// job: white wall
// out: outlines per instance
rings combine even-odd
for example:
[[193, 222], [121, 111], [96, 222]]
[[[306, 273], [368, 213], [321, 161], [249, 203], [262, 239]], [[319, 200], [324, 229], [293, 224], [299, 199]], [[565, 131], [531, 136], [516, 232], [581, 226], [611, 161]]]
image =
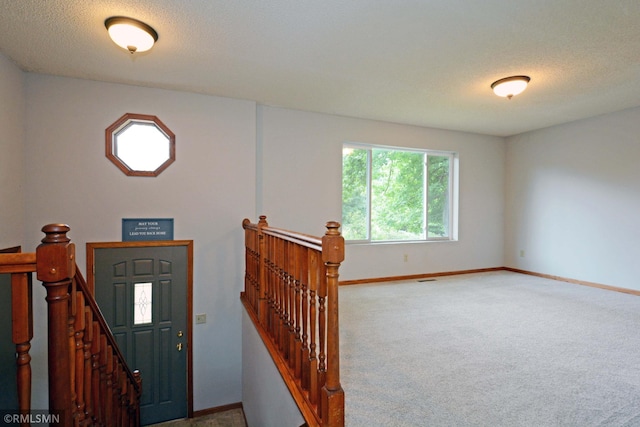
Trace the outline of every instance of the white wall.
[[[241, 373], [241, 309], [238, 298], [242, 283], [243, 254], [240, 220], [246, 216], [256, 221], [256, 202], [274, 225], [322, 236], [326, 220], [340, 220], [341, 143], [349, 141], [450, 150], [460, 153], [461, 187], [468, 193], [461, 198], [461, 209], [473, 209], [474, 215], [460, 215], [460, 241], [451, 243], [362, 246], [349, 247], [341, 278], [380, 277], [501, 265], [502, 251], [502, 207], [503, 139], [265, 107], [256, 108], [255, 103], [208, 96], [24, 73], [0, 56], [3, 95], [0, 104], [11, 111], [1, 126], [11, 137], [11, 158], [2, 156], [12, 174], [22, 175], [23, 155], [28, 174], [11, 187], [18, 199], [24, 196], [26, 209], [10, 211], [13, 227], [2, 227], [25, 243], [25, 251], [33, 251], [42, 237], [39, 229], [46, 223], [63, 222], [72, 226], [71, 237], [77, 244], [77, 263], [85, 270], [85, 241], [120, 241], [122, 217], [175, 217], [175, 239], [194, 239], [194, 313], [207, 313], [208, 324], [194, 326], [194, 394], [196, 411], [242, 400]], [[104, 157], [104, 129], [126, 112], [157, 115], [176, 135], [176, 162], [156, 178], [127, 177]], [[34, 407], [46, 407], [46, 343], [39, 334], [33, 340]], [[36, 329], [45, 327], [44, 290], [37, 283], [34, 287]], [[402, 263], [403, 253], [409, 253], [409, 263]]]
[[[340, 280], [386, 277], [502, 266], [504, 234], [504, 194], [505, 146], [503, 138], [311, 113], [268, 107], [259, 107], [259, 126], [262, 130], [258, 151], [262, 179], [258, 186], [258, 212], [267, 215], [270, 226], [287, 228], [318, 236], [324, 234], [326, 221], [341, 220], [341, 185], [342, 143], [350, 141], [404, 147], [455, 151], [459, 155], [460, 181], [459, 241], [453, 242], [359, 245], [347, 245], [346, 258], [340, 273]], [[404, 254], [408, 254], [408, 262], [404, 262]]]
[[611, 114], [507, 138], [506, 213], [505, 265], [531, 271], [632, 289], [640, 289], [640, 264], [637, 257], [640, 252], [640, 223], [637, 218], [640, 211], [640, 107]]
[[[244, 254], [241, 219], [255, 214], [255, 104], [250, 102], [178, 92], [32, 74], [26, 78], [27, 124], [25, 150], [28, 172], [24, 187], [26, 198], [26, 241], [34, 245], [26, 250], [33, 251], [41, 238], [40, 228], [46, 223], [61, 222], [71, 225], [70, 237], [77, 243], [77, 263], [85, 270], [85, 242], [121, 241], [121, 218], [175, 218], [175, 239], [194, 239], [194, 313], [207, 313], [207, 324], [194, 325], [194, 410], [205, 409], [241, 401], [241, 306], [239, 298], [243, 282]], [[176, 161], [156, 178], [127, 177], [105, 157], [105, 129], [126, 112], [156, 115], [176, 134]], [[43, 287], [36, 283], [34, 289], [36, 326], [44, 327]], [[46, 373], [38, 371], [34, 373], [34, 390], [46, 388]], [[42, 356], [46, 344], [34, 341], [33, 358]], [[47, 403], [34, 400], [34, 407], [45, 407]]]
[[0, 214], [0, 249], [24, 244], [23, 239], [24, 224], [23, 219], [24, 210], [23, 179], [25, 167], [22, 146], [24, 138], [25, 114], [24, 89], [24, 76], [21, 70], [0, 53]]
[[[0, 247], [23, 243], [25, 251], [33, 251], [41, 238], [40, 227], [50, 222], [70, 223], [72, 239], [78, 244], [78, 262], [84, 270], [86, 241], [120, 241], [122, 217], [175, 217], [175, 239], [194, 239], [194, 313], [207, 313], [208, 323], [194, 326], [195, 410], [253, 399], [252, 385], [242, 386], [242, 358], [253, 361], [253, 350], [241, 356], [242, 308], [239, 301], [244, 263], [240, 222], [246, 216], [255, 222], [258, 214], [266, 214], [271, 225], [322, 236], [327, 220], [341, 220], [341, 146], [346, 141], [455, 151], [459, 154], [460, 172], [459, 242], [348, 246], [340, 279], [359, 279], [506, 266], [640, 290], [634, 254], [640, 253], [640, 228], [634, 214], [640, 207], [640, 143], [640, 108], [516, 136], [508, 139], [267, 107], [258, 107], [252, 102], [177, 92], [23, 73], [0, 54], [0, 150], [0, 174], [4, 184], [9, 177], [26, 176], [0, 188], [0, 212], [4, 225], [0, 230]], [[127, 177], [104, 157], [104, 129], [126, 112], [156, 114], [176, 135], [176, 162], [156, 178]], [[46, 345], [37, 335], [33, 342], [35, 407], [46, 407], [46, 374], [43, 370]], [[37, 282], [34, 286], [36, 328], [44, 328], [44, 292]], [[10, 208], [6, 201], [16, 199], [21, 201]]]
[[278, 370], [248, 314], [244, 309], [242, 313], [243, 343], [243, 355], [242, 359], [243, 369], [243, 407], [248, 425], [254, 427], [296, 427], [304, 424], [304, 419], [282, 378]]

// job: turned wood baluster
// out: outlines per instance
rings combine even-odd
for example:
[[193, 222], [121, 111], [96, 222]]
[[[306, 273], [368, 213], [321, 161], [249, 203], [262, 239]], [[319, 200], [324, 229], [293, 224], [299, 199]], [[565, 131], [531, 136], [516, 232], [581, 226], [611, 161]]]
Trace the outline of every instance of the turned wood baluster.
[[280, 260], [280, 264], [283, 272], [281, 286], [282, 306], [283, 308], [280, 334], [281, 338], [281, 350], [286, 360], [289, 360], [289, 348], [288, 344], [289, 338], [289, 287], [290, 277], [287, 264], [288, 262], [290, 243], [282, 239], [280, 239], [282, 243], [282, 252]]
[[127, 404], [127, 419], [128, 421], [127, 426], [132, 427], [136, 425], [136, 420], [135, 416], [136, 412], [135, 410], [136, 404], [136, 398], [135, 387], [137, 383], [134, 371], [134, 379], [133, 383], [129, 383], [128, 387]]
[[317, 348], [317, 322], [318, 318], [317, 309], [317, 290], [320, 279], [318, 274], [319, 256], [316, 251], [310, 251], [310, 270], [309, 293], [310, 313], [309, 317], [310, 321], [309, 329], [310, 341], [309, 371], [310, 375], [309, 388], [309, 397], [311, 402], [315, 404], [318, 402], [319, 387], [318, 384], [318, 363], [316, 350]]
[[102, 346], [102, 338], [100, 331], [99, 323], [96, 321], [93, 322], [93, 338], [91, 350], [92, 370], [91, 388], [93, 407], [93, 420], [95, 425], [104, 425], [103, 396], [101, 393], [101, 378], [104, 367], [101, 362]]
[[112, 410], [114, 426], [121, 426], [121, 372], [121, 367], [116, 356], [115, 351], [112, 356], [113, 358], [112, 391]]
[[309, 337], [310, 312], [309, 307], [309, 273], [309, 261], [311, 250], [304, 248], [304, 254], [301, 259], [303, 263], [301, 276], [302, 280], [301, 286], [302, 292], [302, 317], [301, 370], [301, 385], [304, 390], [309, 390], [309, 381], [310, 375], [309, 371], [310, 367], [310, 354], [308, 341]]
[[[264, 314], [266, 323], [263, 325], [268, 332], [270, 332], [272, 323], [273, 302], [272, 297], [272, 289], [271, 282], [272, 268], [269, 257], [269, 236], [262, 234], [260, 260], [261, 264], [261, 268], [263, 271], [265, 284], [265, 288], [264, 288], [266, 300], [265, 307], [266, 313]], [[261, 234], [262, 230], [260, 230]]]
[[274, 266], [272, 260], [272, 238], [268, 235], [264, 235], [265, 245], [264, 262], [266, 265], [267, 270], [268, 292], [268, 311], [269, 309], [267, 330], [270, 336], [273, 336], [274, 318], [276, 309], [275, 306], [275, 295], [274, 272]]
[[289, 290], [290, 276], [288, 268], [289, 254], [290, 242], [281, 239], [283, 251], [280, 261], [280, 265], [282, 266], [283, 275], [282, 280], [282, 293], [283, 309], [281, 327], [281, 350], [284, 356], [285, 360], [289, 360], [289, 321], [290, 301]]
[[301, 379], [301, 355], [302, 351], [301, 330], [301, 307], [302, 303], [301, 284], [301, 275], [303, 264], [306, 259], [306, 254], [304, 246], [296, 246], [295, 254], [294, 275], [294, 299], [295, 305], [294, 309], [295, 317], [294, 315], [293, 346], [294, 362], [292, 366], [296, 378]]
[[251, 230], [251, 243], [252, 247], [251, 258], [251, 273], [253, 281], [253, 307], [259, 319], [260, 315], [260, 303], [262, 302], [263, 292], [261, 288], [262, 284], [260, 280], [260, 242], [259, 244], [260, 237], [258, 234], [258, 229], [254, 230]]
[[278, 336], [280, 311], [279, 302], [279, 292], [280, 272], [276, 262], [277, 246], [277, 239], [270, 235], [271, 245], [270, 257], [272, 266], [272, 283], [273, 293], [272, 291], [273, 305], [271, 334], [276, 345], [278, 344]]
[[[105, 391], [104, 395], [105, 401], [105, 422], [107, 426], [114, 426], [113, 401], [113, 358], [112, 347], [109, 345], [105, 345], [106, 367], [105, 374]], [[106, 336], [105, 341], [106, 343]]]
[[76, 418], [75, 424], [79, 425], [83, 424], [85, 413], [84, 390], [84, 344], [83, 340], [85, 332], [85, 312], [84, 295], [79, 291], [75, 293], [76, 301], [76, 313], [74, 323], [74, 335], [75, 339], [74, 348], [75, 366]]
[[275, 239], [271, 236], [264, 236], [268, 241], [267, 248], [268, 264], [270, 272], [269, 277], [269, 282], [270, 296], [269, 302], [270, 308], [269, 331], [270, 336], [275, 339], [276, 335], [275, 333], [277, 326], [278, 307], [277, 306], [277, 282], [278, 278], [277, 273], [277, 268], [274, 262], [275, 246]]
[[128, 394], [127, 399], [128, 407], [127, 405], [128, 413], [128, 426], [133, 427], [135, 424], [135, 389], [134, 384], [130, 384], [128, 388]]
[[118, 368], [117, 360], [113, 352], [112, 346], [110, 348], [110, 352], [112, 360], [112, 369], [110, 386], [110, 390], [108, 391], [110, 398], [110, 408], [112, 423], [113, 427], [118, 427], [120, 422], [118, 407], [119, 409], [119, 394], [117, 390], [119, 386], [118, 379], [118, 375], [117, 366]]
[[253, 305], [253, 297], [252, 295], [255, 284], [252, 277], [253, 271], [253, 265], [252, 258], [253, 258], [251, 241], [252, 239], [253, 229], [245, 229], [245, 264], [246, 268], [245, 281], [245, 289], [246, 297], [252, 307], [252, 308], [256, 309]]
[[245, 235], [245, 275], [244, 288], [245, 298], [251, 303], [251, 289], [253, 285], [250, 278], [252, 269], [251, 270], [251, 266], [250, 243], [249, 245], [251, 230], [245, 227], [244, 226], [249, 222], [246, 218], [243, 222], [244, 233]]
[[251, 243], [252, 247], [251, 254], [251, 274], [252, 286], [251, 305], [254, 310], [256, 314], [258, 314], [260, 294], [259, 267], [258, 236], [256, 230], [251, 230]]
[[129, 403], [130, 389], [132, 386], [123, 364], [122, 386], [121, 397], [122, 426], [127, 427], [129, 424]]
[[120, 388], [120, 396], [119, 401], [120, 405], [119, 410], [121, 422], [120, 423], [121, 426], [128, 426], [128, 404], [127, 400], [128, 394], [128, 378], [123, 367], [122, 363], [118, 363], [119, 370], [119, 374], [120, 380], [119, 384]]
[[283, 266], [285, 273], [284, 289], [283, 289], [285, 304], [285, 313], [283, 327], [283, 347], [285, 358], [289, 362], [289, 366], [291, 366], [292, 358], [291, 352], [292, 340], [292, 324], [293, 319], [292, 288], [293, 290], [292, 264], [294, 243], [287, 241], [284, 242], [285, 250], [285, 255], [283, 261]]
[[257, 239], [258, 241], [258, 229], [247, 227], [250, 223], [247, 218], [243, 223], [245, 226], [245, 246], [246, 250], [245, 261], [246, 270], [245, 279], [245, 289], [246, 297], [255, 313], [258, 314], [259, 286], [260, 286], [259, 277], [259, 266], [258, 261], [259, 257]]
[[282, 347], [281, 332], [282, 328], [284, 307], [283, 300], [283, 289], [284, 273], [281, 262], [283, 255], [283, 243], [280, 239], [274, 238], [275, 253], [274, 254], [274, 262], [277, 269], [276, 300], [276, 309], [277, 313], [275, 333], [275, 341], [278, 346], [279, 351], [282, 352]]
[[282, 296], [283, 308], [281, 328], [281, 348], [286, 361], [289, 359], [289, 330], [290, 308], [290, 283], [291, 277], [288, 268], [289, 255], [291, 243], [281, 239], [283, 250], [280, 262], [283, 271], [282, 286]]
[[142, 387], [142, 380], [140, 370], [136, 370], [132, 373], [134, 374], [134, 378], [138, 386], [137, 387], [138, 391], [134, 392], [135, 404], [134, 410], [135, 414], [134, 424], [136, 427], [139, 425], [140, 417], [140, 403], [139, 405], [141, 395]]
[[18, 406], [19, 411], [24, 414], [30, 413], [31, 408], [31, 382], [32, 374], [30, 362], [31, 358], [29, 352], [33, 335], [32, 290], [32, 278], [31, 273], [12, 273], [11, 278], [12, 320], [12, 338], [13, 342], [16, 346], [16, 350]]
[[75, 272], [75, 246], [65, 234], [70, 230], [68, 226], [61, 224], [46, 225], [42, 230], [46, 234], [36, 251], [36, 262], [37, 278], [42, 282], [47, 294], [46, 299], [48, 306], [48, 366], [49, 388], [49, 407], [52, 412], [59, 415], [59, 425], [68, 426], [72, 424], [74, 406], [71, 397], [71, 364], [69, 342], [69, 322], [70, 288]]
[[[322, 415], [322, 405], [323, 403], [321, 390], [324, 386], [326, 379], [326, 279], [323, 274], [319, 279], [317, 296], [318, 294], [318, 364], [317, 368], [318, 382], [318, 386], [321, 399], [318, 402], [318, 412]], [[321, 272], [324, 269], [320, 268]]]
[[269, 292], [267, 274], [267, 268], [265, 260], [265, 256], [266, 244], [265, 237], [263, 233], [263, 228], [268, 227], [266, 216], [261, 215], [258, 224], [257, 236], [258, 240], [258, 271], [259, 295], [258, 318], [261, 325], [267, 328], [268, 322], [268, 309]]
[[289, 361], [289, 368], [294, 370], [296, 361], [295, 346], [296, 309], [296, 274], [296, 263], [297, 245], [292, 242], [288, 242], [289, 248], [289, 255], [287, 259], [288, 263], [289, 279], [288, 297], [289, 301], [288, 330], [287, 337]]
[[281, 274], [281, 270], [278, 264], [278, 251], [279, 243], [277, 238], [273, 237], [272, 238], [273, 251], [271, 255], [274, 268], [274, 274], [273, 278], [274, 282], [274, 322], [272, 334], [275, 343], [279, 348], [279, 337], [281, 309], [280, 294]]
[[339, 363], [339, 324], [338, 287], [339, 267], [344, 258], [344, 240], [339, 231], [340, 224], [336, 222], [327, 222], [327, 230], [322, 240], [323, 254], [323, 259], [326, 269], [327, 323], [327, 352], [328, 358], [326, 372], [326, 381], [322, 390], [321, 401], [321, 419], [326, 426], [344, 426], [344, 392], [340, 384]]
[[76, 381], [76, 332], [75, 328], [76, 306], [76, 282], [72, 279], [69, 296], [68, 340], [70, 363], [70, 369], [69, 373], [70, 377], [71, 392], [71, 403], [73, 423], [74, 427], [78, 425], [78, 411], [77, 404]]
[[114, 352], [113, 353], [113, 348], [111, 348], [113, 361], [113, 368], [112, 391], [112, 412], [113, 416], [114, 426], [120, 426], [120, 373], [119, 369], [120, 367]]
[[89, 426], [93, 424], [93, 411], [92, 388], [92, 379], [93, 375], [92, 362], [92, 349], [94, 333], [93, 320], [92, 313], [90, 307], [85, 306], [84, 312], [85, 316], [85, 329], [83, 350], [84, 364], [84, 382], [83, 386], [84, 394], [85, 411], [84, 416], [84, 425]]
[[135, 396], [136, 396], [135, 392], [135, 388], [137, 384], [134, 376], [133, 380], [128, 378], [127, 394], [126, 399], [127, 422], [126, 426], [130, 427], [136, 425], [135, 410], [136, 403]]

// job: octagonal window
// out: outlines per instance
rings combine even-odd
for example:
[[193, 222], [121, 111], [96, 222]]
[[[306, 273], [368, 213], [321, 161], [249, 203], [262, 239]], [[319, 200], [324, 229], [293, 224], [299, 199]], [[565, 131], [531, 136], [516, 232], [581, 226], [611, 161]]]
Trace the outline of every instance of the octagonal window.
[[106, 156], [120, 169], [126, 174], [132, 176], [148, 176], [155, 177], [175, 161], [175, 136], [168, 127], [161, 122], [156, 116], [127, 113], [106, 129]]

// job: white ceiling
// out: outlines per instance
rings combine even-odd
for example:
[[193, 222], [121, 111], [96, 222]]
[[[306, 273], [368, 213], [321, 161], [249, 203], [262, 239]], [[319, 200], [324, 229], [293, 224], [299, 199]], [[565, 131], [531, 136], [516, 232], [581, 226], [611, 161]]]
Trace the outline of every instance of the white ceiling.
[[[186, 91], [253, 100], [266, 105], [425, 126], [505, 136], [640, 105], [640, 0], [185, 0], [0, 0], [0, 51], [25, 71]], [[110, 42], [103, 21], [113, 15], [130, 16], [148, 23], [158, 31], [159, 41], [151, 51], [133, 56]], [[532, 78], [528, 90], [510, 101], [492, 94], [489, 85], [499, 78], [522, 73]]]

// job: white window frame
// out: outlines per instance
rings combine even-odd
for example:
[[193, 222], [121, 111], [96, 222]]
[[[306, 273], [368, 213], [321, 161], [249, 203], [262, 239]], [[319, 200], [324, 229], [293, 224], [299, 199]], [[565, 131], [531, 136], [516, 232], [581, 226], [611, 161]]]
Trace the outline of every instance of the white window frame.
[[[458, 241], [458, 205], [459, 177], [458, 175], [459, 163], [458, 153], [450, 151], [410, 148], [354, 142], [344, 142], [342, 147], [343, 151], [350, 149], [363, 149], [368, 151], [366, 176], [367, 182], [367, 210], [366, 215], [368, 239], [346, 240], [347, 244], [380, 244], [397, 243]], [[372, 150], [374, 149], [424, 153], [426, 156], [431, 155], [449, 157], [449, 177], [448, 188], [449, 192], [448, 196], [449, 200], [449, 228], [448, 236], [438, 237], [429, 237], [428, 228], [428, 201], [429, 197], [428, 190], [428, 162], [424, 161], [424, 190], [423, 209], [425, 229], [423, 239], [391, 240], [371, 240], [371, 212]], [[340, 202], [342, 207], [343, 200], [342, 191], [342, 178], [341, 181], [341, 197]]]

